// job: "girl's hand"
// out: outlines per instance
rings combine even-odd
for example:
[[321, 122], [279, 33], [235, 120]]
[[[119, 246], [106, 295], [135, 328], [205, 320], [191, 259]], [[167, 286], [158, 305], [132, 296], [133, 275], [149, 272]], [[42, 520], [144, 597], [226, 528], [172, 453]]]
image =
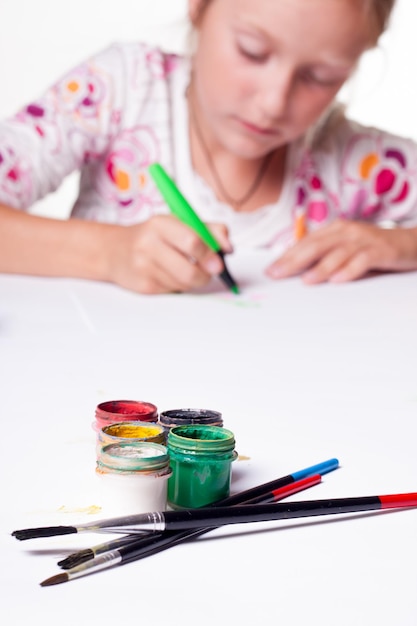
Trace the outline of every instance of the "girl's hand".
[[272, 278], [283, 278], [301, 274], [305, 284], [314, 284], [326, 282], [341, 283], [355, 280], [364, 276], [372, 270], [397, 271], [417, 270], [417, 228], [406, 228], [384, 229], [374, 225], [339, 219], [329, 225], [307, 235], [282, 255], [283, 256], [267, 268], [266, 273]]
[[[211, 280], [212, 276], [220, 274], [223, 268], [222, 260], [207, 247], [196, 233], [173, 216], [155, 216], [143, 223], [126, 227], [114, 226], [108, 234], [105, 279], [128, 289], [145, 294], [156, 294], [188, 291], [203, 286]], [[209, 226], [225, 253], [232, 251], [225, 226], [217, 224]]]

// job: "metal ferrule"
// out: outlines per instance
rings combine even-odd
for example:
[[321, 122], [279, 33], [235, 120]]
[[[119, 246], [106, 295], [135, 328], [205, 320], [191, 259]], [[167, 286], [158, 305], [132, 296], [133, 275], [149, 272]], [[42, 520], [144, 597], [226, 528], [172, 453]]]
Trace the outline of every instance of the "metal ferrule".
[[109, 521], [109, 525], [99, 528], [97, 532], [111, 533], [134, 534], [139, 534], [145, 532], [160, 532], [165, 530], [166, 526], [164, 514], [161, 512], [151, 512], [140, 515], [133, 516], [129, 518], [126, 518], [126, 524], [124, 524], [122, 518], [116, 521], [121, 521], [122, 525], [110, 525], [110, 519]]
[[70, 580], [71, 579], [76, 578], [85, 574], [88, 569], [91, 569], [95, 571], [108, 568], [109, 566], [119, 564], [122, 560], [122, 556], [117, 550], [113, 550], [100, 555], [89, 561], [85, 563], [75, 567], [67, 571]]

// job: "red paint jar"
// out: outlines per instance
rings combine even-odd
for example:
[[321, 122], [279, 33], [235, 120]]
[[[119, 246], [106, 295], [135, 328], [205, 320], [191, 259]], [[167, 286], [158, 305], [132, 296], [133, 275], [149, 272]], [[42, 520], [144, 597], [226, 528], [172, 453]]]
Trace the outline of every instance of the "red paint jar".
[[153, 404], [148, 402], [129, 400], [114, 400], [101, 403], [96, 407], [95, 416], [96, 420], [93, 428], [97, 431], [111, 424], [134, 421], [151, 422], [158, 422], [158, 408]]

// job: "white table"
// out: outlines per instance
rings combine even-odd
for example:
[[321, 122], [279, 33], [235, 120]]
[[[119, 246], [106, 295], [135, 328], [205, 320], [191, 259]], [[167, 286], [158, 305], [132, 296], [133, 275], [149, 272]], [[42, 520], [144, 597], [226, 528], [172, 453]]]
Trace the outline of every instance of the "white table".
[[52, 587], [41, 588], [38, 583], [60, 571], [55, 562], [77, 549], [101, 543], [104, 535], [73, 535], [19, 542], [9, 534], [18, 528], [99, 520], [95, 466], [95, 435], [92, 426], [96, 404], [109, 399], [136, 399], [154, 402], [160, 410], [184, 407], [211, 408], [223, 412], [224, 424], [235, 433], [240, 459], [233, 464], [232, 493], [333, 457], [340, 458], [340, 469], [325, 476], [321, 484], [291, 499], [306, 499], [399, 493], [417, 490], [417, 273], [381, 276], [346, 285], [306, 287], [297, 279], [273, 283], [263, 277], [264, 255], [243, 255], [230, 259], [230, 267], [244, 291], [237, 299], [217, 284], [198, 294], [149, 297], [132, 294], [111, 285], [79, 281], [0, 276], [0, 353], [2, 438], [1, 461], [2, 488], [0, 622], [6, 626], [88, 624], [192, 625], [311, 624], [315, 626], [416, 625], [417, 510], [326, 517], [225, 527], [149, 558]]

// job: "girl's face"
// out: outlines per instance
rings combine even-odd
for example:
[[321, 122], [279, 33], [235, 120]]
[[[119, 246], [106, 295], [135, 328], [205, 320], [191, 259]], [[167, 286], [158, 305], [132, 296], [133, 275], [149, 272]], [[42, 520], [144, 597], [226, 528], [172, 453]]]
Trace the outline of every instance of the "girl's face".
[[[234, 154], [247, 158], [257, 158], [298, 138], [320, 117], [354, 69], [362, 52], [369, 47], [372, 37], [369, 20], [360, 0], [211, 0], [196, 22], [198, 42], [194, 57], [193, 94], [207, 138], [212, 148], [220, 146]], [[188, 0], [192, 19], [196, 16], [203, 0]]]

